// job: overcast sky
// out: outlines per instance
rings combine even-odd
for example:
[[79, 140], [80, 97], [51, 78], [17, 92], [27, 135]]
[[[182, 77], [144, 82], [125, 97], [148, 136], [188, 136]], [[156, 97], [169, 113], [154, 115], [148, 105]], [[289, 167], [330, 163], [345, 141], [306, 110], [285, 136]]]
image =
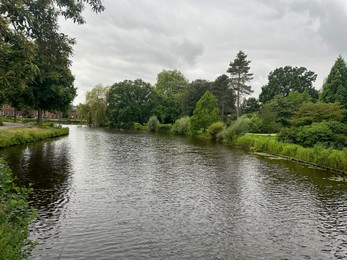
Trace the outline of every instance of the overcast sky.
[[87, 8], [84, 13], [87, 24], [74, 26], [71, 22], [61, 22], [61, 31], [76, 39], [77, 43], [74, 48], [72, 71], [76, 78], [75, 85], [78, 89], [78, 95], [74, 103], [84, 102], [86, 92], [99, 83], [106, 86], [128, 79], [132, 80], [140, 78], [155, 85], [157, 74], [162, 71], [176, 69], [182, 72], [190, 82], [197, 79], [215, 80], [218, 76], [226, 72], [230, 61], [234, 60], [239, 50], [244, 51], [248, 56], [254, 78], [251, 84], [254, 91], [253, 96], [258, 97], [262, 86], [267, 83], [267, 74], [280, 66], [303, 66], [319, 75], [314, 85], [317, 89], [321, 88], [324, 79], [328, 74], [336, 59], [340, 54], [347, 60], [347, 1], [343, 0], [249, 0], [245, 1], [231, 0], [104, 0], [105, 10], [102, 14], [94, 14]]

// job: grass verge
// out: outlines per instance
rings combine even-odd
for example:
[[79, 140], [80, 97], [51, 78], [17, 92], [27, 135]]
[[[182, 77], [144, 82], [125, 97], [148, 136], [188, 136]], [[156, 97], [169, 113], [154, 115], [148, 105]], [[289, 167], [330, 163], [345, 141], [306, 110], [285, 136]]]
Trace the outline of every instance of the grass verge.
[[43, 127], [21, 128], [17, 128], [2, 130], [0, 130], [0, 148], [8, 147], [11, 146], [24, 144], [38, 141], [50, 138], [68, 135], [70, 129], [66, 128], [53, 127], [41, 126]]
[[252, 134], [246, 134], [241, 136], [240, 136], [233, 141], [234, 145], [240, 146], [246, 148], [255, 152], [264, 152], [282, 156], [304, 163], [308, 163], [315, 166], [328, 169], [342, 172], [347, 173], [347, 149], [340, 150], [336, 150], [328, 148], [323, 147], [318, 145], [312, 148], [305, 148], [299, 145], [287, 143], [278, 142], [275, 136], [260, 135]]

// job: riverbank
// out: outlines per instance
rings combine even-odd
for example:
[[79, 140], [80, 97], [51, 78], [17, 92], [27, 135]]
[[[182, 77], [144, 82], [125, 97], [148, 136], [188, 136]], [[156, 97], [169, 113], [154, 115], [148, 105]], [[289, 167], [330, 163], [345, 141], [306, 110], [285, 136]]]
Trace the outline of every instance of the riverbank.
[[69, 128], [53, 127], [44, 126], [22, 127], [18, 127], [6, 128], [5, 129], [3, 125], [0, 129], [0, 148], [29, 143], [60, 136], [68, 135], [69, 132]]
[[28, 239], [29, 232], [28, 228], [29, 222], [36, 216], [35, 212], [28, 204], [28, 196], [32, 189], [24, 188], [20, 188], [14, 184], [11, 170], [7, 167], [3, 165], [0, 160], [0, 259], [26, 259], [28, 255], [33, 248], [33, 242]]
[[251, 134], [246, 134], [238, 137], [233, 141], [233, 144], [247, 149], [253, 152], [263, 152], [282, 157], [302, 163], [312, 165], [312, 166], [340, 172], [347, 173], [347, 149], [340, 150], [336, 150], [318, 145], [312, 148], [306, 148], [296, 144], [284, 143], [277, 141], [276, 136]]
[[[347, 147], [342, 150], [337, 150], [317, 145], [312, 148], [306, 148], [300, 145], [288, 143], [285, 143], [278, 141], [276, 135], [262, 134], [253, 134], [249, 133], [240, 135], [236, 135], [232, 138], [225, 136], [225, 133], [220, 135], [216, 132], [224, 133], [220, 129], [214, 133], [209, 133], [210, 129], [206, 132], [201, 132], [196, 133], [195, 137], [205, 139], [217, 140], [222, 143], [229, 145], [235, 145], [256, 153], [266, 153], [269, 155], [274, 155], [289, 160], [295, 161], [302, 164], [306, 164], [314, 167], [326, 169], [332, 171], [339, 172], [347, 174]], [[166, 131], [162, 131], [161, 127], [158, 127], [157, 131], [162, 132], [169, 132], [173, 134], [171, 130], [172, 126], [167, 124]], [[190, 135], [190, 131], [182, 131], [181, 135]], [[140, 127], [138, 126], [134, 129], [144, 130], [145, 126]]]

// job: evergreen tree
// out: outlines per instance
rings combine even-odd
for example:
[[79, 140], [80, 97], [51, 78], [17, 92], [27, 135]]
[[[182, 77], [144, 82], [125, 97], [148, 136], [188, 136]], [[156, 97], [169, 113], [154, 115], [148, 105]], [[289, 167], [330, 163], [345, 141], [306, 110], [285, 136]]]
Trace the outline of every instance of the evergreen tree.
[[250, 68], [249, 65], [251, 61], [247, 60], [247, 56], [244, 52], [240, 51], [239, 52], [233, 62], [230, 62], [227, 72], [230, 73], [230, 79], [232, 87], [236, 92], [236, 116], [239, 117], [240, 115], [240, 99], [241, 99], [243, 95], [248, 95], [254, 91], [251, 90], [251, 86], [247, 85], [247, 82], [251, 81], [253, 78], [252, 79], [253, 74], [249, 72]]
[[341, 55], [337, 59], [330, 72], [327, 79], [323, 85], [323, 91], [321, 97], [321, 101], [328, 103], [333, 103], [338, 102], [342, 104], [347, 109], [347, 67], [346, 63]]
[[193, 116], [191, 118], [191, 126], [193, 131], [197, 131], [201, 129], [205, 132], [208, 127], [213, 123], [219, 121], [219, 115], [218, 102], [217, 98], [213, 96], [213, 95], [210, 91], [206, 91], [205, 93], [197, 103], [193, 113]]

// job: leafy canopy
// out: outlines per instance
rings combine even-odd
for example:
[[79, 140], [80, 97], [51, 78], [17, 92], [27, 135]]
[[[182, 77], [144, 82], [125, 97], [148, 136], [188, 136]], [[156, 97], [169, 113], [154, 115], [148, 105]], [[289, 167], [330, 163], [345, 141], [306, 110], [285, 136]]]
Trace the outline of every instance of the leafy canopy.
[[145, 82], [140, 79], [134, 80], [136, 81], [126, 80], [112, 85], [107, 94], [107, 100], [108, 106], [107, 111], [107, 115], [110, 125], [114, 127], [125, 128], [131, 128], [134, 123], [140, 123], [142, 124], [147, 122], [152, 114], [157, 102], [158, 98], [150, 84]]
[[158, 93], [165, 96], [174, 96], [180, 94], [181, 94], [185, 91], [188, 86], [188, 81], [180, 71], [176, 70], [164, 70], [158, 74], [157, 77], [157, 82], [155, 88]]
[[198, 79], [191, 82], [186, 90], [183, 95], [182, 98], [181, 105], [182, 103], [182, 114], [185, 115], [191, 116], [192, 115], [195, 108], [196, 104], [199, 100], [204, 94], [207, 91], [211, 89], [211, 82], [202, 79]]
[[235, 98], [234, 89], [230, 87], [230, 84], [229, 79], [227, 75], [223, 74], [223, 75], [218, 76], [213, 83], [211, 91], [214, 96], [217, 97], [218, 101], [218, 106], [221, 112], [222, 119], [224, 120], [226, 115], [230, 114], [234, 111], [235, 107]]
[[269, 74], [268, 79], [268, 83], [262, 87], [262, 90], [259, 96], [259, 101], [264, 104], [272, 99], [277, 95], [288, 96], [290, 92], [296, 91], [300, 93], [307, 92], [311, 97], [315, 101], [318, 97], [318, 91], [314, 89], [313, 84], [317, 76], [314, 72], [310, 71], [303, 67], [298, 67], [284, 66], [276, 69]]
[[296, 126], [309, 125], [315, 122], [321, 122], [325, 120], [328, 121], [333, 121], [342, 122], [344, 119], [347, 111], [343, 107], [343, 106], [338, 103], [325, 103], [319, 102], [315, 103], [309, 102], [303, 104], [294, 114], [291, 120], [292, 125]]

